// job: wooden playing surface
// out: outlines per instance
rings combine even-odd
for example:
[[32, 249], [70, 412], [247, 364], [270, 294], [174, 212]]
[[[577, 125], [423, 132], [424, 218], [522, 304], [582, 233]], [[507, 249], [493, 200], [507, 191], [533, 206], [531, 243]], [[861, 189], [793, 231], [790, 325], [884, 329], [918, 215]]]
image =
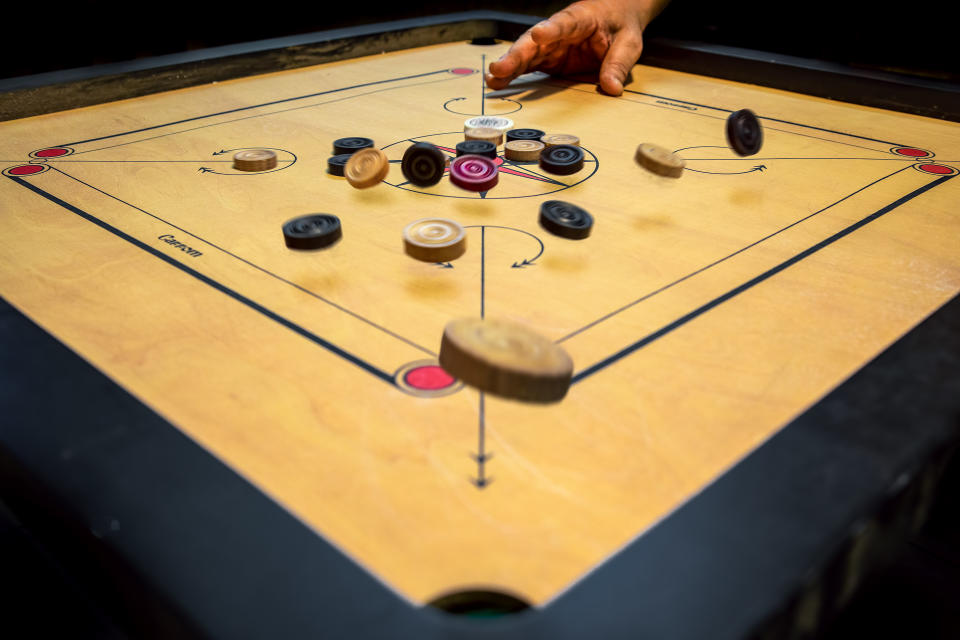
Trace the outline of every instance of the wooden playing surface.
[[[403, 596], [418, 604], [458, 588], [493, 587], [544, 605], [723, 473], [960, 290], [959, 125], [640, 66], [620, 99], [599, 95], [592, 85], [536, 77], [482, 99], [481, 65], [507, 49], [455, 43], [256, 77], [0, 124], [0, 294]], [[481, 113], [508, 113], [518, 126], [579, 135], [588, 158], [583, 172], [551, 177], [534, 165], [503, 165], [499, 185], [483, 197], [442, 182], [424, 190], [405, 183], [397, 163], [384, 184], [360, 192], [325, 170], [334, 138], [367, 135], [397, 161], [413, 139], [453, 148], [468, 116]], [[519, 320], [561, 343], [575, 361], [574, 383], [562, 403], [543, 406], [500, 400], [456, 385], [431, 397], [395, 384], [395, 373], [410, 363], [434, 361], [447, 320], [481, 314]], [[413, 261], [402, 252], [401, 229], [414, 219], [448, 217], [468, 227], [468, 253], [448, 266]], [[333, 213], [342, 220], [344, 239], [325, 251], [296, 253], [283, 246], [282, 222], [312, 212]], [[546, 199], [570, 200], [596, 218], [592, 237], [577, 242], [552, 236], [537, 224], [538, 205]], [[724, 146], [727, 113], [745, 106], [762, 116], [766, 141], [759, 155], [740, 159]], [[680, 180], [654, 176], [635, 165], [632, 152], [641, 141], [664, 145], [688, 159]], [[234, 149], [278, 149], [279, 167], [265, 174], [243, 174], [230, 168]]]

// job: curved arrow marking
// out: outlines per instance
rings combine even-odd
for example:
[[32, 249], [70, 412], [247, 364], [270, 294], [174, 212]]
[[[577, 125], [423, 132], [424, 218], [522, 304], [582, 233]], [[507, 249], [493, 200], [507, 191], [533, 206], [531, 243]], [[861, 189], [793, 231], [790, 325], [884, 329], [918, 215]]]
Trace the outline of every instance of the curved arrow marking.
[[521, 229], [510, 227], [494, 225], [470, 225], [463, 228], [488, 228], [508, 230], [524, 234], [534, 239], [538, 244], [539, 250], [535, 256], [531, 258], [523, 260], [519, 262], [515, 261], [511, 266], [514, 268], [520, 268], [533, 265], [535, 261], [541, 257], [544, 252], [544, 245], [541, 239], [535, 235], [527, 231]]
[[[761, 164], [746, 170], [740, 171], [709, 171], [688, 167], [684, 170], [703, 174], [718, 175], [734, 175], [765, 171], [767, 167]], [[678, 154], [682, 151], [694, 149], [722, 149], [727, 150], [728, 146], [712, 145], [700, 145], [687, 147], [675, 150], [673, 153]], [[751, 158], [741, 157], [735, 158], [716, 158], [716, 160], [749, 160]], [[715, 159], [705, 158], [698, 158], [695, 160], [704, 161], [709, 161]], [[685, 159], [690, 162], [693, 159]]]
[[[449, 105], [468, 99], [465, 97], [460, 97], [452, 98], [443, 103], [443, 107], [446, 111], [460, 115], [486, 115], [485, 111], [485, 107], [481, 108], [484, 113], [466, 112], [460, 112]], [[500, 111], [495, 115], [504, 115], [516, 112], [522, 109], [522, 104], [515, 100], [508, 98], [501, 97], [499, 98], [486, 98], [485, 101], [491, 101], [495, 99], [501, 102], [508, 102], [513, 104], [515, 108], [508, 110]]]
[[759, 165], [744, 171], [722, 172], [716, 172], [694, 169], [686, 166], [685, 170], [704, 174], [719, 175], [730, 175], [745, 174], [755, 172], [761, 172], [766, 169], [766, 165]]
[[698, 146], [692, 146], [679, 149], [676, 150], [672, 153], [679, 153], [682, 151], [693, 149], [709, 149], [714, 148], [723, 149], [727, 149], [730, 147], [719, 145], [702, 145]]
[[284, 153], [292, 156], [292, 160], [282, 160], [278, 158], [276, 168], [265, 171], [230, 173], [217, 171], [209, 167], [202, 166], [197, 170], [202, 174], [206, 174], [211, 173], [217, 175], [231, 176], [246, 175], [260, 175], [274, 172], [286, 169], [296, 163], [298, 159], [295, 153], [284, 149], [268, 147], [243, 147], [239, 148], [222, 150], [212, 153], [213, 157], [245, 149], [266, 149]]

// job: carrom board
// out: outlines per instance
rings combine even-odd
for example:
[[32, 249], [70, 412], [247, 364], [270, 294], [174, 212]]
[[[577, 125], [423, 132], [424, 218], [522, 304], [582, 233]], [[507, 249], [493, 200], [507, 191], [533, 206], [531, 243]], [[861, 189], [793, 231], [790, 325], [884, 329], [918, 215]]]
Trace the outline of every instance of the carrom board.
[[[701, 492], [960, 291], [960, 128], [956, 124], [640, 65], [620, 98], [601, 95], [592, 84], [528, 74], [498, 93], [484, 89], [481, 70], [508, 47], [454, 43], [245, 78], [0, 124], [0, 293], [6, 301], [260, 491], [401, 599], [416, 607], [455, 592], [490, 589], [544, 609]], [[464, 387], [435, 365], [442, 329], [450, 319], [466, 316], [502, 317], [525, 323], [565, 347], [576, 365], [570, 392], [560, 403], [542, 406], [505, 400]], [[566, 177], [499, 157], [499, 185], [483, 194], [459, 190], [446, 179], [426, 189], [408, 184], [399, 168], [402, 152], [412, 142], [430, 141], [452, 156], [466, 118], [481, 114], [508, 117], [518, 126], [579, 135], [587, 159], [582, 171]], [[334, 138], [367, 135], [392, 159], [389, 176], [376, 188], [359, 191], [325, 170]], [[436, 215], [466, 226], [469, 250], [452, 263], [422, 263], [403, 255], [400, 230], [412, 220]], [[280, 225], [293, 217], [320, 211], [341, 219], [344, 238], [330, 248], [309, 253], [285, 248]], [[548, 198], [569, 201], [589, 211], [596, 221], [591, 237], [576, 242], [551, 235], [537, 224], [539, 205]], [[764, 128], [764, 147], [756, 156], [738, 157], [725, 145], [725, 119], [741, 107], [756, 111]], [[634, 148], [643, 141], [666, 146], [687, 159], [684, 175], [676, 180], [650, 174], [634, 164]], [[273, 148], [280, 159], [275, 170], [249, 174], [232, 169], [232, 153], [247, 148]], [[130, 523], [109, 521], [104, 536]]]

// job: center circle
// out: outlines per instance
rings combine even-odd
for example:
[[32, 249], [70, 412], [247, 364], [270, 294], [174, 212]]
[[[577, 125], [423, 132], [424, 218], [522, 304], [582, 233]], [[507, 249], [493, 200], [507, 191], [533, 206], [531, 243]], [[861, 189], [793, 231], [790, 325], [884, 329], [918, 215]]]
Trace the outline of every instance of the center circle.
[[[383, 182], [395, 188], [423, 195], [462, 199], [484, 199], [491, 200], [539, 197], [565, 190], [582, 183], [595, 175], [599, 167], [599, 160], [590, 150], [581, 146], [585, 158], [584, 169], [563, 176], [553, 175], [542, 170], [536, 161], [525, 162], [508, 160], [500, 152], [494, 161], [500, 171], [497, 185], [482, 193], [466, 191], [451, 183], [447, 173], [437, 184], [426, 187], [420, 187], [409, 182], [399, 171], [399, 161], [408, 147], [413, 143], [426, 142], [437, 146], [451, 163], [456, 157], [456, 145], [464, 140], [463, 131], [452, 131], [405, 138], [381, 147], [391, 161], [391, 172]], [[462, 168], [468, 176], [481, 176], [487, 169], [479, 163], [469, 163]]]

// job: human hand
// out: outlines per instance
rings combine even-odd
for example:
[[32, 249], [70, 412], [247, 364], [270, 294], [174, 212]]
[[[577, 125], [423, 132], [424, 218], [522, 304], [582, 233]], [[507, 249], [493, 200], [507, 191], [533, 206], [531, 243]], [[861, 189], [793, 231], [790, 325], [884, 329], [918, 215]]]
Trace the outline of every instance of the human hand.
[[651, 20], [665, 7], [669, 0], [582, 0], [571, 5], [525, 32], [500, 59], [490, 64], [486, 80], [488, 86], [493, 89], [505, 88], [517, 75], [536, 70], [558, 74], [582, 73], [599, 69], [599, 85], [604, 92], [616, 96], [622, 94], [623, 84], [642, 51], [642, 33]]

